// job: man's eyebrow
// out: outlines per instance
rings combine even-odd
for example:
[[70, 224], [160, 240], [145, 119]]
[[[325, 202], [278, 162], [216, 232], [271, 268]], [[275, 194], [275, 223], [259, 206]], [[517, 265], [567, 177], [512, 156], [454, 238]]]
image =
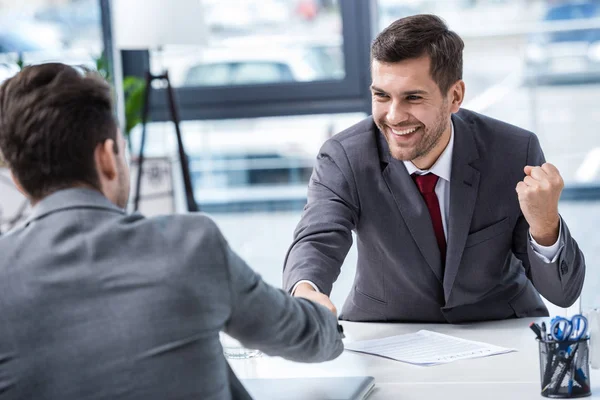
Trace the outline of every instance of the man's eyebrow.
[[378, 86], [371, 85], [371, 89], [372, 91], [386, 93], [385, 90], [382, 89], [377, 87]]
[[[408, 96], [413, 95], [424, 95], [428, 93], [426, 90], [418, 89], [414, 89], [416, 90], [410, 90], [402, 92], [402, 95]], [[371, 90], [375, 92], [387, 93], [386, 91], [376, 86], [372, 85], [371, 86]]]
[[423, 95], [429, 93], [425, 90], [417, 89], [413, 90], [405, 91], [404, 90], [403, 95]]

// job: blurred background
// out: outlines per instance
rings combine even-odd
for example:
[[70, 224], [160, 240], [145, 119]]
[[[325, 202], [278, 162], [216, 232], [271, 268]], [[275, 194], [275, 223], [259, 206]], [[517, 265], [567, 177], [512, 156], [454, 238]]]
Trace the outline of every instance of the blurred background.
[[[600, 98], [600, 0], [192, 0], [154, 1], [162, 10], [188, 15], [181, 29], [194, 28], [200, 34], [189, 34], [185, 41], [156, 43], [145, 48], [128, 48], [118, 39], [126, 34], [146, 35], [164, 27], [151, 18], [133, 23], [149, 2], [121, 0], [0, 0], [0, 81], [12, 76], [24, 65], [54, 60], [99, 69], [115, 86], [123, 128], [129, 139], [132, 163], [135, 168], [141, 132], [140, 118], [144, 89], [144, 73], [168, 70], [178, 102], [183, 139], [188, 155], [194, 194], [201, 211], [211, 214], [223, 230], [231, 245], [270, 283], [280, 287], [283, 260], [306, 199], [306, 189], [317, 152], [325, 139], [370, 115], [369, 45], [375, 35], [397, 18], [419, 13], [439, 14], [465, 40], [464, 75], [467, 90], [464, 107], [534, 131], [539, 137], [547, 159], [558, 166], [566, 183], [559, 208], [587, 257], [588, 272], [582, 302], [584, 308], [600, 307], [600, 239], [594, 228], [600, 225], [600, 139], [597, 132], [600, 115], [596, 101]], [[153, 85], [145, 155], [150, 158], [144, 169], [141, 210], [149, 215], [186, 211], [174, 131], [164, 94], [164, 85]], [[0, 170], [0, 231], [6, 231], [27, 214], [27, 206], [10, 183], [6, 170]], [[332, 295], [334, 303], [340, 307], [354, 278], [356, 251], [352, 248]], [[125, 4], [128, 11], [118, 11]]]

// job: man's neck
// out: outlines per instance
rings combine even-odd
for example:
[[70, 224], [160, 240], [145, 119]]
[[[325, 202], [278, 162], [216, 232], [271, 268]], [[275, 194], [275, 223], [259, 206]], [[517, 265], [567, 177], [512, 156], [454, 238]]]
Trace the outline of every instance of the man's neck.
[[88, 189], [95, 190], [101, 193], [98, 189], [91, 185], [86, 183], [74, 183], [74, 184], [63, 186], [65, 187], [59, 187], [48, 192], [44, 194], [44, 196], [40, 198], [33, 198], [27, 194], [26, 196], [29, 200], [32, 207], [34, 206], [45, 198], [59, 191], [69, 189], [83, 188]]

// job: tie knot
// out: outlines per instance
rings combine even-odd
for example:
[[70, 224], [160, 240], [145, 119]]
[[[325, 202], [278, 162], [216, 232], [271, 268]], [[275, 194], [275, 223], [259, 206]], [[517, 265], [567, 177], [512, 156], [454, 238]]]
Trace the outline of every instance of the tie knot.
[[437, 182], [439, 177], [432, 173], [428, 173], [423, 175], [413, 174], [412, 176], [421, 193], [424, 194], [429, 193], [433, 193]]

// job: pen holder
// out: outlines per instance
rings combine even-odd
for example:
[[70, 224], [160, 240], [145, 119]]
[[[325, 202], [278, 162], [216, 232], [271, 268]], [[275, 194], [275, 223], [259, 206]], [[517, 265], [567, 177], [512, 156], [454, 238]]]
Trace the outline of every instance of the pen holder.
[[573, 398], [586, 397], [591, 395], [590, 385], [589, 358], [589, 338], [571, 341], [550, 341], [538, 340], [539, 344], [541, 391], [542, 396], [550, 398]]

